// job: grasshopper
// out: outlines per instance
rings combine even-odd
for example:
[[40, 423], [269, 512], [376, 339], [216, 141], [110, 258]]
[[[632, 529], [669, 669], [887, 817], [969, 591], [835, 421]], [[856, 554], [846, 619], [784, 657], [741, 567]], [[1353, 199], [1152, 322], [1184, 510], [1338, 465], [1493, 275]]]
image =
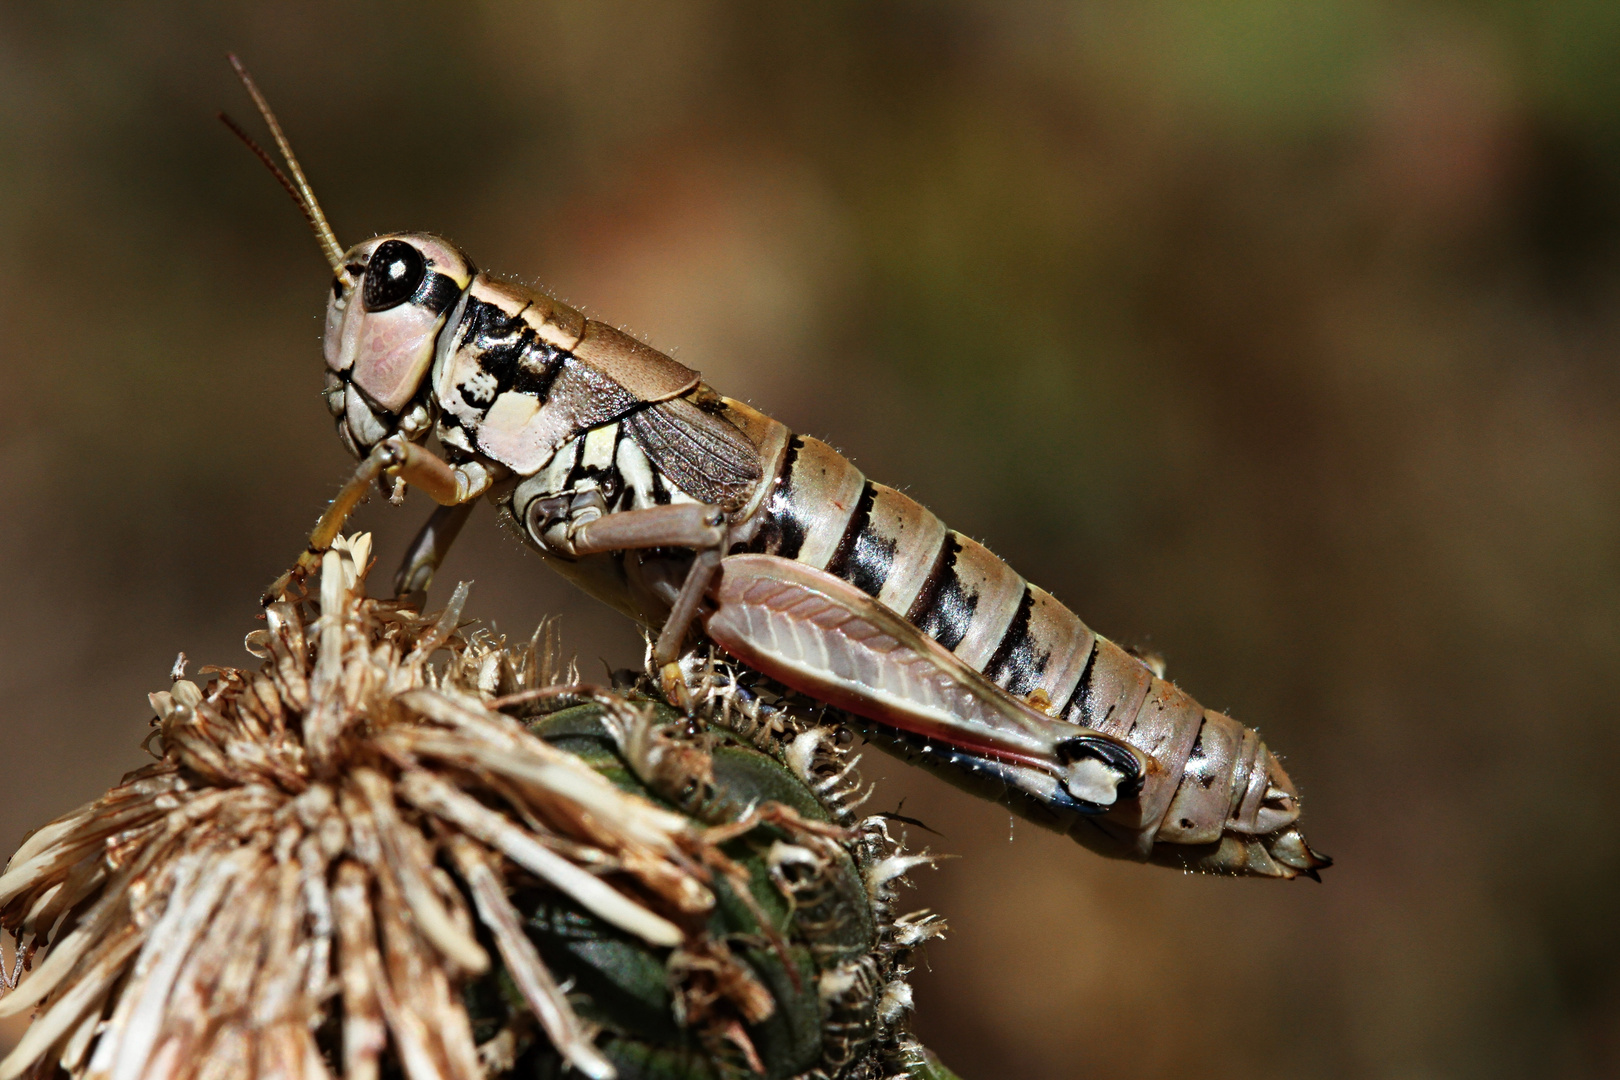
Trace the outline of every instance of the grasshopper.
[[397, 500], [413, 485], [440, 504], [411, 546], [395, 581], [398, 596], [420, 599], [477, 499], [491, 499], [549, 564], [590, 593], [658, 632], [651, 653], [670, 700], [683, 700], [682, 648], [697, 635], [772, 680], [862, 719], [868, 737], [956, 783], [1104, 854], [1214, 872], [1290, 878], [1330, 865], [1303, 838], [1297, 789], [1255, 731], [1194, 701], [1153, 666], [1095, 632], [1048, 593], [896, 489], [872, 482], [835, 450], [709, 388], [694, 370], [543, 292], [482, 273], [455, 244], [429, 233], [382, 234], [346, 250], [338, 243], [273, 112], [247, 72], [231, 58], [287, 165], [287, 173], [236, 124], [220, 116], [282, 183], [307, 218], [332, 271], [323, 342], [327, 401], [340, 437], [361, 464], [314, 529], [302, 566], [312, 570], [353, 508], [379, 483]]

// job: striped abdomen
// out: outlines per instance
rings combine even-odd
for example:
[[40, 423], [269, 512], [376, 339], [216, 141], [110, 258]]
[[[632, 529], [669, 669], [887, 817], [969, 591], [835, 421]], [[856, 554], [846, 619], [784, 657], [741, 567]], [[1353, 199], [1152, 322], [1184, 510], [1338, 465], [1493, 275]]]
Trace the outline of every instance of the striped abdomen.
[[1031, 585], [979, 543], [949, 528], [929, 510], [897, 490], [868, 480], [847, 460], [818, 439], [794, 436], [761, 514], [760, 528], [747, 550], [792, 559], [839, 576], [905, 618], [1011, 693], [1036, 701], [1046, 712], [1077, 721], [1088, 660], [1094, 652], [1095, 636], [1075, 615], [1040, 588]]
[[1112, 823], [1144, 857], [1154, 843], [1216, 844], [1225, 832], [1268, 833], [1291, 821], [1298, 811], [1289, 783], [1253, 731], [1199, 704], [1114, 643], [1093, 633], [1074, 613], [971, 538], [946, 527], [933, 513], [900, 492], [869, 480], [846, 459], [818, 439], [793, 436], [767, 494], [745, 530], [753, 537], [738, 549], [800, 561], [841, 578], [899, 614], [999, 686], [1051, 716], [1122, 738], [1154, 758], [1163, 771], [1153, 776], [1134, 805], [1109, 816]]

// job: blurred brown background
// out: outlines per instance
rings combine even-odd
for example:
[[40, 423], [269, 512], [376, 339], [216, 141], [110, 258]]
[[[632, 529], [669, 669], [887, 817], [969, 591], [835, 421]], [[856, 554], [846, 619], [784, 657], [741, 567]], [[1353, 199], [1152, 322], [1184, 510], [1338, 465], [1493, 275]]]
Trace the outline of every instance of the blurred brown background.
[[[702, 369], [714, 385], [846, 450], [870, 476], [902, 486], [1062, 597], [1105, 634], [1163, 652], [1180, 684], [1262, 730], [1305, 790], [1309, 835], [1339, 861], [1323, 885], [1204, 879], [1098, 859], [963, 795], [869, 754], [881, 809], [904, 806], [945, 835], [912, 839], [963, 856], [923, 876], [914, 900], [946, 912], [953, 931], [918, 976], [917, 1030], [970, 1080], [1187, 1076], [1620, 1076], [1620, 786], [1616, 779], [1620, 587], [1620, 5], [1189, 1], [1156, 4], [8, 4], [0, 9], [0, 662], [0, 850], [139, 765], [148, 707], [178, 649], [198, 663], [240, 663], [257, 593], [286, 563], [349, 465], [322, 410], [317, 336], [328, 272], [287, 198], [212, 117], [250, 112], [222, 57], [239, 50], [275, 102], [345, 244], [380, 230], [427, 228], [450, 234], [485, 266], [533, 280]], [[480, 511], [441, 580], [476, 579], [473, 611], [514, 633], [559, 612], [587, 671], [639, 660], [636, 632], [568, 591]], [[414, 496], [407, 511], [366, 508], [388, 566], [427, 510]]]

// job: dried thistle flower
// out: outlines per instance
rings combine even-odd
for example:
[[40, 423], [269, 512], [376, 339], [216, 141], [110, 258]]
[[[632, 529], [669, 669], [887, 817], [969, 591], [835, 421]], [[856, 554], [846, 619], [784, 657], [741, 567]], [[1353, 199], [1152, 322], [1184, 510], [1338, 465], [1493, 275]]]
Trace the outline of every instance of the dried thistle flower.
[[[587, 1077], [614, 1077], [616, 1068], [535, 945], [534, 912], [516, 907], [513, 897], [545, 894], [664, 963], [675, 1013], [725, 1074], [725, 1059], [765, 1072], [749, 1031], [772, 1015], [780, 997], [713, 927], [718, 893], [751, 911], [759, 948], [790, 958], [782, 932], [833, 922], [849, 897], [820, 897], [836, 863], [862, 867], [872, 949], [812, 948], [815, 999], [825, 1020], [821, 1062], [803, 1076], [898, 1076], [928, 1067], [899, 1022], [909, 1006], [909, 952], [943, 925], [927, 913], [892, 918], [892, 882], [927, 856], [903, 856], [880, 819], [855, 820], [853, 770], [833, 730], [710, 662], [701, 674], [700, 711], [771, 752], [822, 796], [826, 821], [774, 801], [739, 805], [716, 785], [710, 743], [622, 695], [580, 686], [537, 637], [523, 650], [460, 628], [466, 585], [436, 618], [363, 595], [370, 537], [357, 535], [325, 553], [316, 597], [271, 605], [247, 645], [263, 662], [257, 671], [212, 668], [209, 690], [185, 679], [179, 662], [171, 689], [153, 695], [159, 761], [129, 775], [106, 795], [31, 834], [0, 876], [0, 926], [12, 933], [30, 973], [0, 1003], [0, 1017], [38, 1007], [35, 1021], [0, 1067], [0, 1080], [65, 1072], [74, 1077], [374, 1076], [396, 1067], [412, 1080], [479, 1077], [511, 1066], [520, 1033], [509, 1023], [479, 1046], [467, 994], [500, 971], [562, 1061]], [[643, 789], [629, 790], [524, 724], [560, 699], [588, 699]], [[767, 914], [734, 842], [764, 827], [763, 863], [791, 918]]]

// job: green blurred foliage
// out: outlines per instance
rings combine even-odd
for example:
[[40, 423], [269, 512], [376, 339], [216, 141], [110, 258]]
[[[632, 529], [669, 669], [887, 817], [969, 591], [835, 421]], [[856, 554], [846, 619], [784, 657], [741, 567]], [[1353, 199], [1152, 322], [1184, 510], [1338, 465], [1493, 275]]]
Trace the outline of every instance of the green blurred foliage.
[[[135, 762], [151, 691], [181, 647], [200, 662], [229, 662], [262, 585], [284, 566], [347, 466], [316, 395], [325, 270], [286, 199], [211, 118], [246, 111], [221, 54], [237, 49], [277, 104], [342, 240], [385, 229], [432, 228], [457, 238], [483, 265], [540, 282], [703, 370], [713, 384], [833, 443], [1001, 553], [1106, 634], [1165, 653], [1180, 684], [1264, 731], [1304, 789], [1310, 836], [1340, 862], [1322, 887], [1197, 879], [1103, 862], [1004, 817], [896, 766], [872, 805], [925, 819], [962, 858], [928, 878], [921, 895], [954, 923], [918, 983], [918, 1032], [965, 1076], [1603, 1076], [1620, 1070], [1620, 931], [1610, 916], [1620, 872], [1615, 781], [1620, 425], [1620, 9], [1611, 3], [706, 3], [8, 5], [0, 9], [0, 493], [0, 712], [11, 779], [0, 812], [0, 846], [100, 790]], [[633, 631], [569, 593], [480, 513], [445, 573], [478, 580], [473, 608], [518, 633], [558, 611], [588, 671], [640, 657]], [[389, 560], [426, 510], [366, 509]]]

